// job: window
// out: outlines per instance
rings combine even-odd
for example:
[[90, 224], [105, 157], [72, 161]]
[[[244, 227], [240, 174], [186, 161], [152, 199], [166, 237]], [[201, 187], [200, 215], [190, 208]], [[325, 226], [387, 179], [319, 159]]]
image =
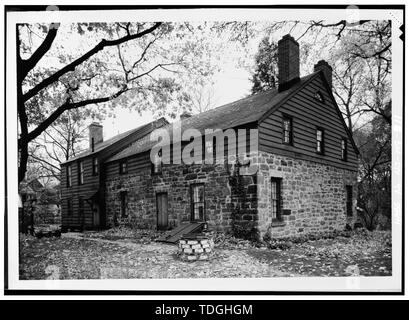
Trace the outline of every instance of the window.
[[81, 185], [84, 183], [84, 162], [82, 161], [81, 160], [78, 164], [78, 184]]
[[280, 220], [282, 219], [281, 214], [281, 179], [279, 178], [272, 178], [271, 181], [271, 202], [272, 216], [273, 220]]
[[158, 154], [155, 155], [153, 164], [152, 165], [152, 173], [155, 174], [160, 174], [162, 171], [162, 150], [159, 150]]
[[71, 187], [72, 185], [72, 169], [71, 165], [68, 165], [67, 168], [67, 187]]
[[320, 154], [323, 154], [324, 152], [324, 130], [320, 128], [317, 128], [316, 133], [316, 152]]
[[91, 152], [94, 152], [95, 143], [94, 142], [94, 137], [92, 137], [91, 140]]
[[317, 91], [314, 96], [315, 98], [321, 102], [324, 102], [324, 98], [322, 93], [319, 91]]
[[71, 215], [73, 214], [73, 210], [72, 199], [67, 199], [67, 211], [68, 215], [72, 216]]
[[92, 174], [94, 175], [98, 175], [98, 158], [94, 157], [96, 158], [93, 158], [92, 163]]
[[204, 221], [205, 219], [204, 213], [205, 209], [204, 194], [204, 184], [193, 184], [195, 185], [191, 185], [191, 220], [194, 221]]
[[208, 161], [212, 160], [214, 164], [217, 158], [217, 141], [215, 136], [213, 136], [213, 137], [205, 139], [205, 152], [203, 153], [204, 159], [207, 159]]
[[291, 145], [293, 144], [293, 135], [292, 122], [292, 118], [288, 117], [289, 116], [284, 116], [283, 121], [283, 143]]
[[79, 207], [78, 212], [79, 210], [79, 216], [81, 219], [81, 223], [84, 224], [84, 201], [83, 197], [79, 197], [79, 201], [78, 203]]
[[120, 194], [120, 202], [121, 206], [120, 211], [121, 209], [121, 217], [127, 217], [127, 192], [125, 191], [121, 191]]
[[353, 190], [352, 186], [348, 185], [346, 187], [346, 212], [349, 217], [353, 216]]
[[343, 161], [347, 161], [347, 140], [344, 138], [342, 138], [341, 141], [341, 158]]
[[122, 174], [126, 174], [128, 171], [128, 166], [127, 159], [123, 160], [122, 159], [119, 163], [119, 173]]

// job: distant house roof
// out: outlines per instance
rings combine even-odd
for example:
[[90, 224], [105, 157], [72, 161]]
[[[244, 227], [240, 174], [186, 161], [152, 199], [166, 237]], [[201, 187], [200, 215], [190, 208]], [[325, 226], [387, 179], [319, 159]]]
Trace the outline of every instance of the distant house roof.
[[[205, 129], [223, 129], [232, 128], [257, 121], [265, 114], [301, 88], [320, 73], [318, 71], [301, 78], [300, 81], [287, 90], [279, 92], [276, 88], [244, 98], [240, 100], [233, 102], [181, 120], [160, 128], [168, 130], [169, 136], [172, 138], [173, 126], [181, 126], [181, 132], [187, 129], [192, 128], [199, 130], [203, 135]], [[115, 155], [107, 159], [107, 162], [113, 161], [150, 150], [157, 142], [155, 141], [150, 141], [150, 136], [147, 135]]]
[[19, 186], [19, 193], [22, 194], [34, 194], [39, 191], [41, 191], [44, 187], [44, 185], [36, 178], [33, 179], [27, 182], [26, 180], [22, 181]]
[[[63, 164], [82, 158], [93, 154], [97, 154], [101, 151], [118, 142], [139, 130], [148, 124], [144, 124], [144, 125], [138, 127], [117, 135], [111, 138], [101, 142], [97, 144], [95, 144], [94, 151], [93, 153], [90, 149], [88, 149], [74, 157], [71, 158], [66, 161], [61, 163], [62, 164]], [[158, 119], [158, 120], [151, 122], [151, 124], [162, 121], [167, 123], [166, 119], [162, 118]]]

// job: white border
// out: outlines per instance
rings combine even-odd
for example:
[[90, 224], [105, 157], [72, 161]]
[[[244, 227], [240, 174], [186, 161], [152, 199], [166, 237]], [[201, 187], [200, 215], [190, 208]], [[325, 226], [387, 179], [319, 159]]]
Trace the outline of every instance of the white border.
[[[70, 290], [74, 289], [111, 290], [187, 290], [217, 291], [227, 289], [238, 291], [325, 291], [354, 292], [366, 291], [377, 292], [399, 292], [401, 283], [401, 240], [402, 214], [400, 206], [402, 202], [401, 172], [394, 166], [392, 175], [393, 187], [393, 275], [389, 277], [361, 277], [349, 278], [339, 277], [323, 278], [319, 277], [291, 278], [235, 279], [185, 279], [149, 280], [145, 279], [119, 280], [18, 280], [18, 243], [16, 235], [18, 234], [18, 215], [10, 213], [18, 213], [17, 202], [17, 144], [12, 142], [17, 141], [16, 89], [14, 85], [16, 81], [15, 36], [15, 24], [19, 22], [47, 22], [43, 12], [20, 12], [16, 13], [8, 13], [7, 20], [7, 108], [7, 124], [8, 144], [7, 148], [8, 170], [8, 203], [9, 219], [8, 226], [9, 238], [9, 289], [51, 289]], [[345, 19], [345, 11], [338, 9], [310, 9], [306, 10], [294, 9], [206, 9], [160, 10], [156, 9], [153, 16], [152, 10], [87, 11], [59, 12], [60, 22], [91, 21], [125, 21], [137, 17], [141, 21], [166, 21], [241, 20], [282, 20], [293, 16], [300, 20], [319, 19], [334, 20]], [[393, 40], [392, 50], [393, 72], [393, 128], [397, 128], [393, 133], [393, 163], [401, 163], [399, 152], [402, 146], [402, 131], [398, 129], [402, 118], [402, 74], [403, 70], [402, 43], [397, 37], [401, 33], [398, 29], [403, 20], [403, 12], [390, 10], [360, 10], [360, 19], [391, 19]]]

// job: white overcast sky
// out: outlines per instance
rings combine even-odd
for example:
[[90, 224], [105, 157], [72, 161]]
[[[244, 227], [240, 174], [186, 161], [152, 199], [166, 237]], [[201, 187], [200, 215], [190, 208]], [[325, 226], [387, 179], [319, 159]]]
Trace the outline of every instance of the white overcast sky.
[[[250, 73], [243, 68], [239, 68], [232, 63], [229, 65], [225, 65], [223, 70], [216, 78], [216, 82], [214, 88], [214, 95], [217, 99], [217, 106], [219, 106], [242, 98], [248, 94], [251, 88]], [[102, 122], [104, 133], [104, 140], [118, 134], [154, 120], [153, 114], [149, 111], [145, 112], [141, 115], [135, 111], [131, 111], [126, 108], [121, 108], [117, 107], [115, 110], [116, 118], [107, 118]]]

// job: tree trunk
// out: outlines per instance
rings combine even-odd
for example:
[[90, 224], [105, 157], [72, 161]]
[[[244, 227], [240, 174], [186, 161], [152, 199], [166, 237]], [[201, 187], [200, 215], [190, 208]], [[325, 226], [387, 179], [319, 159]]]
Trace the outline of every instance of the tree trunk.
[[19, 162], [18, 173], [18, 182], [20, 183], [24, 180], [27, 168], [28, 154], [28, 120], [27, 115], [25, 110], [25, 106], [23, 98], [22, 88], [22, 84], [24, 77], [24, 71], [22, 68], [22, 61], [20, 55], [19, 27], [17, 23], [16, 27], [17, 57], [17, 101], [18, 117], [20, 124], [20, 136], [18, 139]]

